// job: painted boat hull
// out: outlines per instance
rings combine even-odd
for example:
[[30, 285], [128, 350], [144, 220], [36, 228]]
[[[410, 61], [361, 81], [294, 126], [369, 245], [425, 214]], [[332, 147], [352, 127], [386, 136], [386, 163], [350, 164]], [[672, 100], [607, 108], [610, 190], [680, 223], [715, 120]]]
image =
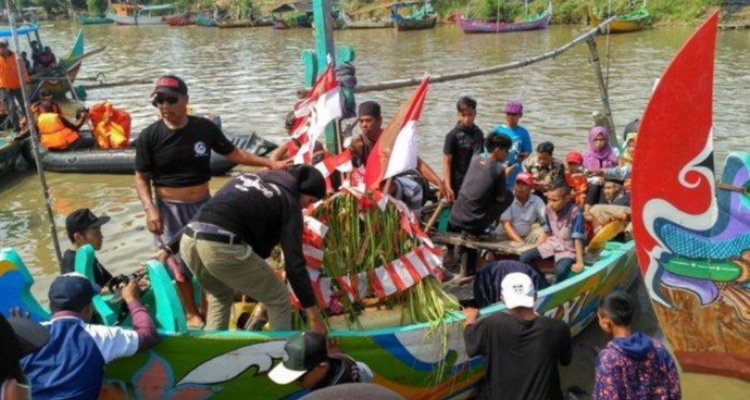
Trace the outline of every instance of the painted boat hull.
[[[750, 152], [732, 152], [728, 155], [721, 180], [717, 184], [714, 168], [712, 131], [714, 70], [718, 16], [715, 12], [692, 36], [672, 61], [654, 90], [640, 125], [635, 154], [632, 184], [633, 226], [641, 272], [663, 331], [684, 371], [730, 376], [750, 382], [750, 194], [722, 189], [720, 185], [731, 185], [738, 188], [750, 188]], [[656, 147], [673, 149], [667, 158]], [[690, 130], [690, 141], [685, 141], [685, 128]], [[653, 185], [653, 176], [659, 176], [659, 185]]]
[[216, 21], [211, 17], [203, 15], [197, 15], [194, 19], [195, 24], [199, 26], [206, 27], [216, 27], [217, 25]]
[[186, 16], [183, 14], [179, 14], [175, 15], [172, 15], [164, 17], [163, 20], [164, 23], [170, 26], [188, 26], [193, 24], [193, 20], [190, 16]]
[[15, 169], [16, 160], [20, 154], [21, 146], [20, 142], [7, 141], [6, 139], [0, 139], [0, 179], [12, 173]]
[[[166, 327], [184, 324], [184, 312], [181, 320], [175, 325], [174, 313], [163, 313], [165, 304], [178, 298], [172, 284], [172, 293], [161, 297], [150, 309], [157, 314], [156, 322], [161, 334], [161, 341], [149, 351], [108, 364], [101, 399], [194, 398], [229, 399], [246, 398], [250, 392], [253, 399], [296, 399], [304, 393], [293, 385], [279, 386], [270, 381], [266, 373], [283, 357], [284, 339], [293, 332], [204, 332], [198, 331], [170, 332]], [[332, 331], [331, 336], [337, 339], [341, 350], [370, 367], [375, 374], [374, 383], [387, 387], [410, 399], [457, 399], [472, 398], [484, 373], [483, 357], [469, 358], [466, 353], [463, 338], [463, 315], [455, 315], [446, 319], [447, 344], [444, 348], [440, 343], [441, 332], [428, 333], [429, 326], [424, 324], [360, 331]], [[634, 244], [610, 244], [598, 262], [580, 274], [560, 284], [540, 292], [536, 307], [540, 313], [566, 321], [575, 336], [594, 319], [597, 303], [602, 296], [616, 289], [627, 289], [637, 276], [635, 261]], [[32, 278], [14, 251], [6, 249], [0, 253], [0, 288], [6, 295], [0, 297], [0, 312], [19, 306], [31, 313], [32, 319], [43, 320], [49, 317], [29, 294]], [[152, 283], [164, 281], [166, 273], [160, 264], [152, 260], [146, 267]], [[504, 304], [500, 303], [481, 309], [482, 315], [505, 312]], [[89, 266], [84, 275], [93, 276], [93, 267]], [[97, 296], [94, 303], [102, 300]]]
[[414, 30], [431, 29], [435, 27], [437, 20], [437, 16], [433, 17], [422, 19], [398, 18], [395, 22], [398, 31], [407, 31]]
[[[135, 170], [135, 147], [131, 147], [123, 149], [111, 150], [96, 149], [53, 152], [42, 150], [42, 164], [45, 171], [64, 173], [124, 174], [133, 174]], [[227, 134], [228, 138], [239, 148], [260, 156], [265, 156], [275, 149], [276, 145], [253, 133], [249, 135], [235, 136]], [[211, 162], [211, 170], [213, 175], [223, 175], [230, 171], [236, 165], [218, 153], [212, 151]], [[23, 154], [25, 159], [31, 164], [34, 160], [30, 142], [25, 141]]]
[[458, 18], [458, 22], [464, 33], [503, 33], [521, 31], [526, 31], [546, 29], [551, 21], [552, 15], [548, 14], [541, 18], [527, 22], [515, 23], [491, 23], [475, 20], [467, 20], [460, 16]]
[[392, 20], [376, 21], [357, 21], [345, 20], [345, 29], [375, 29], [392, 28], [394, 24]]
[[[620, 20], [616, 19], [609, 25], [611, 33], [626, 33], [640, 31], [647, 25], [648, 21], [648, 16], [639, 20], [628, 20], [630, 21]], [[599, 25], [602, 21], [595, 16], [591, 15], [589, 17], [591, 26], [595, 26]]]
[[[63, 70], [68, 79], [61, 78], [59, 79], [45, 79], [42, 84], [41, 89], [46, 89], [55, 97], [60, 98], [64, 98], [66, 93], [70, 91], [70, 83], [74, 82], [79, 72], [82, 65], [82, 61], [74, 61], [84, 55], [84, 39], [83, 32], [81, 29], [77, 35], [72, 48], [68, 56], [61, 60], [59, 63], [61, 71], [59, 76], [62, 76]], [[39, 80], [32, 76], [32, 83], [36, 86]]]
[[146, 16], [119, 16], [113, 13], [108, 13], [107, 18], [112, 20], [115, 24], [120, 25], [133, 25], [137, 26], [142, 25], [159, 25], [163, 24], [163, 17], [159, 16], [152, 17]]

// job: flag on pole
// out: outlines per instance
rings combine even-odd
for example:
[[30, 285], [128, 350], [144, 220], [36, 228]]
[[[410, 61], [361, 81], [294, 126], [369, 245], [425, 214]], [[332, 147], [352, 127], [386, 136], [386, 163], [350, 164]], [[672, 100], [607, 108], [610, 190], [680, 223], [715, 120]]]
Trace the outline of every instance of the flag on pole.
[[294, 126], [292, 137], [297, 139], [303, 144], [294, 159], [295, 164], [311, 163], [316, 141], [325, 130], [327, 125], [343, 115], [340, 89], [334, 73], [333, 65], [329, 64], [325, 71], [320, 75], [305, 99], [295, 104], [295, 115], [297, 119]]
[[368, 158], [365, 174], [365, 184], [367, 189], [371, 190], [378, 189], [381, 181], [401, 173], [417, 167], [417, 127], [425, 99], [428, 86], [429, 78], [426, 76], [409, 102], [400, 108], [398, 114], [393, 118], [379, 138]]

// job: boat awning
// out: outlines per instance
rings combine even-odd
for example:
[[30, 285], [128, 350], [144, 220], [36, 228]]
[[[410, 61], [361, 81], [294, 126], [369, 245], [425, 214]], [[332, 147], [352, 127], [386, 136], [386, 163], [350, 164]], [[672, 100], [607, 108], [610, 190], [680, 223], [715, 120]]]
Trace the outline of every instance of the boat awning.
[[430, 2], [430, 0], [426, 0], [428, 1], [417, 1], [399, 2], [390, 4], [388, 7], [392, 8], [409, 7], [419, 5], [423, 5]]
[[[38, 31], [40, 27], [37, 25], [27, 25], [25, 26], [17, 27], [15, 32], [19, 35], [29, 35]], [[12, 38], [12, 33], [9, 27], [2, 27], [0, 30], [0, 38]]]
[[163, 5], [143, 6], [139, 6], [139, 9], [145, 11], [150, 11], [167, 10], [172, 9], [176, 6], [173, 4], [167, 4]]

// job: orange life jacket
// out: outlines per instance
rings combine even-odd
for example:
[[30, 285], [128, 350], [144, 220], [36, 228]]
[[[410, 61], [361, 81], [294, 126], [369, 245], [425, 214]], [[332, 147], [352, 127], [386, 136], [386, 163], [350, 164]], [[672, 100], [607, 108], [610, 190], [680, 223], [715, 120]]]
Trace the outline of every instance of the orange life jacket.
[[65, 126], [62, 121], [60, 115], [53, 113], [44, 113], [38, 116], [37, 124], [40, 136], [41, 145], [47, 149], [64, 150], [71, 144], [78, 140], [79, 136], [77, 132]]
[[106, 101], [92, 106], [89, 111], [94, 131], [94, 135], [98, 147], [104, 149], [117, 149], [127, 147], [131, 130], [131, 116], [123, 110], [113, 107], [110, 102]]

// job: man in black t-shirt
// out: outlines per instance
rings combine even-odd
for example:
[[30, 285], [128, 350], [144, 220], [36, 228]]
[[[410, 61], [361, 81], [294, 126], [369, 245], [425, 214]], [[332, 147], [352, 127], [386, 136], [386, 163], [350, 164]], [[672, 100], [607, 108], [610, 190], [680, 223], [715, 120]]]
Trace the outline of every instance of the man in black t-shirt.
[[[211, 151], [215, 151], [237, 164], [265, 167], [276, 169], [284, 167], [285, 162], [274, 162], [235, 147], [215, 124], [206, 119], [187, 115], [187, 106], [189, 99], [187, 86], [183, 80], [173, 75], [159, 77], [151, 96], [153, 105], [159, 110], [160, 120], [152, 124], [141, 132], [136, 142], [136, 169], [135, 180], [137, 192], [146, 213], [147, 227], [157, 238], [157, 246], [170, 241], [211, 197], [208, 182], [211, 178], [210, 160]], [[181, 267], [173, 272], [182, 301], [185, 307], [188, 326], [192, 328], [202, 326], [203, 322], [201, 315], [195, 306], [190, 271], [181, 263], [173, 263]]]
[[558, 367], [558, 364], [569, 365], [572, 358], [571, 333], [567, 325], [562, 321], [539, 315], [534, 310], [536, 294], [532, 280], [528, 275], [521, 273], [510, 273], [503, 279], [501, 286], [502, 299], [508, 309], [508, 313], [498, 312], [492, 315], [478, 320], [479, 310], [472, 308], [465, 308], [466, 319], [464, 337], [467, 353], [470, 357], [484, 356], [487, 374], [476, 399], [507, 400], [563, 400]]
[[457, 102], [458, 121], [453, 129], [446, 135], [443, 150], [443, 174], [450, 187], [454, 197], [458, 195], [465, 176], [469, 168], [472, 158], [482, 153], [484, 141], [484, 135], [482, 131], [475, 123], [477, 101], [469, 97], [463, 97]]
[[[75, 271], [75, 263], [76, 253], [79, 248], [87, 244], [92, 246], [96, 252], [102, 249], [103, 237], [101, 230], [101, 226], [107, 223], [111, 219], [107, 216], [97, 217], [89, 209], [85, 208], [72, 212], [66, 219], [66, 230], [69, 238], [72, 244], [71, 249], [66, 250], [63, 255], [61, 274], [71, 273]], [[96, 258], [94, 261], [94, 280], [100, 287], [105, 288], [108, 282], [112, 279], [112, 275], [107, 271]]]

